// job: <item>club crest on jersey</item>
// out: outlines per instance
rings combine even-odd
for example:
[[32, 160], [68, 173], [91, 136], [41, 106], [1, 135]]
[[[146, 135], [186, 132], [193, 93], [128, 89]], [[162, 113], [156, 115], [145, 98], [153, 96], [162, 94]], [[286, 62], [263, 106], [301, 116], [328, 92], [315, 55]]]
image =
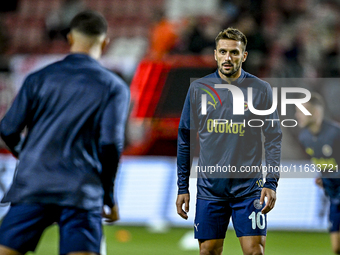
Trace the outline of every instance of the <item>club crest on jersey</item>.
[[322, 153], [327, 157], [331, 156], [333, 152], [332, 147], [329, 145], [327, 144], [323, 146], [322, 149]]
[[248, 102], [246, 101], [244, 101], [244, 111], [250, 110], [249, 109]]
[[[214, 110], [216, 110], [216, 107], [218, 103], [220, 103], [222, 107], [222, 102], [220, 97], [217, 92], [214, 88], [206, 84], [202, 83], [199, 83], [205, 86], [206, 88], [199, 88], [208, 94], [202, 94], [201, 97], [202, 102], [201, 103], [201, 113], [202, 115], [206, 115], [207, 113], [207, 106], [209, 105], [213, 106]], [[207, 99], [207, 95], [209, 95], [210, 99], [212, 99], [212, 101], [208, 101]], [[213, 93], [206, 89], [207, 88], [211, 90]], [[214, 93], [215, 95], [215, 96], [213, 95]], [[217, 97], [218, 100], [216, 100]], [[216, 95], [216, 98], [215, 97]]]

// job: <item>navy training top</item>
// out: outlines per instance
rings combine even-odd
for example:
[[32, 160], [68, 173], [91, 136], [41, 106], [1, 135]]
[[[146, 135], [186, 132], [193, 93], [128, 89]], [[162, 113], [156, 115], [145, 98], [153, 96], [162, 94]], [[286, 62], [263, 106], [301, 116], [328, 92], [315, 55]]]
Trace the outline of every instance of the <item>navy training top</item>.
[[[122, 150], [124, 141], [124, 131], [128, 113], [130, 92], [124, 81], [114, 74], [100, 65], [96, 60], [85, 54], [70, 54], [64, 59], [54, 63], [28, 76], [13, 103], [0, 124], [0, 130], [1, 136], [14, 155], [18, 156], [19, 161], [12, 185], [2, 201], [16, 203], [40, 203], [55, 204], [63, 206], [73, 206], [89, 210], [95, 210], [101, 208], [104, 203], [110, 206], [114, 206], [113, 191], [113, 184], [120, 154]], [[26, 136], [20, 141], [21, 132], [27, 126]]]
[[321, 128], [318, 134], [313, 135], [307, 128], [302, 129], [299, 136], [299, 140], [305, 149], [315, 167], [320, 169], [324, 189], [326, 193], [329, 197], [332, 203], [340, 204], [340, 174], [339, 170], [340, 158], [340, 127], [337, 123], [327, 120], [323, 120]]
[[[228, 88], [215, 88], [216, 93], [211, 89], [217, 84], [228, 84], [219, 77], [218, 71], [191, 83], [184, 105], [178, 131], [178, 153], [177, 158], [178, 194], [188, 193], [189, 178], [193, 155], [192, 151], [195, 146], [197, 131], [199, 139], [200, 152], [196, 172], [198, 177], [197, 182], [197, 198], [210, 200], [227, 201], [245, 199], [250, 197], [259, 196], [263, 186], [275, 190], [277, 186], [280, 173], [267, 169], [266, 183], [263, 185], [261, 164], [262, 160], [262, 142], [261, 131], [265, 137], [264, 141], [266, 165], [273, 168], [280, 166], [281, 146], [282, 134], [278, 114], [276, 110], [271, 114], [266, 116], [256, 116], [248, 110], [247, 87], [253, 88], [253, 107], [258, 110], [266, 110], [272, 107], [272, 89], [268, 83], [242, 70], [240, 78], [231, 83], [243, 91], [245, 115], [233, 115], [233, 97]], [[202, 94], [206, 94], [207, 99], [206, 114], [203, 114]]]

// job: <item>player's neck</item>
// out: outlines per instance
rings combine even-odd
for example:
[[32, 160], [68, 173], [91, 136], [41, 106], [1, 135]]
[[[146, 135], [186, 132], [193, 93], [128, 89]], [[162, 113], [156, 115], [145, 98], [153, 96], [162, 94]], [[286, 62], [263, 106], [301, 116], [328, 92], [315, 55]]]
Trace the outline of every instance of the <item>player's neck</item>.
[[220, 70], [218, 70], [219, 76], [224, 80], [229, 83], [229, 84], [238, 79], [241, 75], [241, 67], [235, 74], [231, 76], [227, 76], [221, 73]]
[[318, 120], [318, 121], [311, 124], [308, 128], [310, 132], [314, 135], [316, 135], [320, 132], [322, 125], [322, 120]]
[[97, 60], [101, 57], [101, 52], [102, 54], [100, 47], [92, 46], [94, 47], [88, 47], [81, 45], [73, 44], [70, 50], [71, 53], [79, 53], [88, 55], [93, 58]]

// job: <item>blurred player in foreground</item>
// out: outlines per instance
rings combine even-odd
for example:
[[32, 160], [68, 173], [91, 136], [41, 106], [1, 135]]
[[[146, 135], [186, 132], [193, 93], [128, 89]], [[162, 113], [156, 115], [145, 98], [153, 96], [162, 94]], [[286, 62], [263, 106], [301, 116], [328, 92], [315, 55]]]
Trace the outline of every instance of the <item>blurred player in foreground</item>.
[[[85, 255], [99, 254], [102, 234], [102, 215], [107, 221], [112, 222], [118, 220], [118, 210], [113, 197], [113, 187], [120, 154], [122, 150], [129, 103], [129, 89], [119, 77], [102, 67], [97, 61], [108, 42], [107, 34], [107, 22], [101, 14], [93, 11], [86, 11], [74, 16], [70, 26], [71, 30], [68, 36], [71, 54], [64, 59], [30, 75], [26, 79], [13, 104], [1, 122], [0, 128], [1, 136], [11, 151], [19, 160], [17, 171], [12, 185], [2, 202], [12, 202], [11, 207], [0, 228], [0, 255], [24, 254], [35, 249], [44, 229], [56, 221], [60, 228], [60, 254]], [[21, 142], [20, 135], [25, 126], [28, 130], [25, 137]], [[103, 210], [104, 205], [110, 206], [109, 212]]]
[[312, 115], [306, 116], [296, 107], [296, 117], [299, 125], [302, 129], [299, 136], [299, 140], [306, 152], [310, 157], [315, 168], [321, 169], [321, 179], [320, 177], [316, 179], [316, 184], [321, 187], [323, 187], [326, 194], [330, 200], [330, 210], [329, 219], [330, 225], [329, 229], [331, 237], [332, 249], [335, 254], [340, 254], [340, 174], [339, 170], [340, 158], [340, 126], [333, 122], [324, 119], [324, 110], [325, 106], [323, 98], [318, 93], [312, 93], [310, 101], [304, 105]]
[[[248, 87], [253, 87], [253, 104], [255, 109], [269, 109], [272, 105], [272, 90], [269, 84], [242, 70], [242, 64], [247, 58], [246, 46], [247, 40], [244, 34], [237, 29], [229, 28], [217, 34], [216, 40], [215, 58], [218, 66], [218, 71], [203, 78], [194, 81], [190, 86], [184, 105], [178, 131], [178, 195], [176, 203], [178, 215], [187, 220], [189, 208], [189, 180], [192, 156], [189, 149], [195, 147], [196, 135], [198, 131], [199, 137], [200, 150], [198, 167], [203, 172], [198, 172], [197, 187], [197, 197], [195, 223], [195, 238], [199, 240], [200, 254], [222, 254], [224, 238], [231, 217], [244, 254], [264, 254], [267, 227], [266, 214], [273, 209], [276, 199], [276, 191], [279, 175], [269, 171], [265, 183], [263, 184], [261, 164], [262, 158], [262, 145], [261, 132], [265, 137], [265, 144], [266, 164], [274, 167], [280, 165], [281, 145], [282, 133], [278, 122], [263, 121], [263, 127], [251, 127], [246, 123], [255, 116], [249, 111], [247, 102], [241, 102], [245, 110], [243, 115], [233, 115], [233, 101], [231, 93], [227, 88], [214, 89], [216, 84], [231, 84], [239, 88], [246, 97]], [[216, 166], [237, 169], [237, 173], [228, 171], [218, 172], [217, 167], [213, 174], [203, 170]], [[279, 119], [277, 111], [267, 116], [256, 116], [255, 119]], [[219, 99], [204, 103], [204, 98], [208, 93]], [[254, 172], [241, 172], [244, 166], [253, 167]], [[263, 204], [267, 196], [267, 205]], [[181, 207], [185, 204], [184, 211]]]

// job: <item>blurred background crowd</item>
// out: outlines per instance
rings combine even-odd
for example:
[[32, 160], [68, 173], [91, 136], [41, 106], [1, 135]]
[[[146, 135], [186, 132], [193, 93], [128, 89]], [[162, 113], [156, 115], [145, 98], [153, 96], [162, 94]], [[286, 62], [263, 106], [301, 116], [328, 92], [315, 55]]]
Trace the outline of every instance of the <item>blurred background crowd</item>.
[[[108, 20], [110, 27], [110, 36], [113, 40], [120, 39], [134, 40], [138, 37], [146, 40], [148, 47], [141, 55], [156, 58], [161, 58], [168, 54], [210, 54], [214, 46], [213, 41], [218, 31], [229, 26], [237, 27], [247, 35], [249, 43], [248, 50], [252, 56], [246, 64], [249, 72], [264, 77], [337, 77], [339, 73], [339, 62], [338, 58], [340, 29], [340, 2], [336, 0], [289, 0], [285, 1], [273, 0], [213, 0], [207, 1], [189, 0], [185, 1], [173, 0], [65, 0], [44, 1], [40, 0], [16, 0], [9, 3], [2, 3], [0, 18], [0, 52], [2, 56], [1, 70], [6, 72], [6, 57], [15, 54], [46, 54], [67, 52], [67, 46], [63, 41], [66, 37], [69, 22], [76, 13], [84, 9], [95, 9], [103, 13]], [[112, 44], [113, 48], [117, 42]]]
[[[66, 37], [69, 22], [75, 14], [84, 9], [95, 9], [104, 14], [109, 24], [111, 43], [103, 58], [104, 64], [110, 69], [118, 73], [130, 84], [141, 60], [165, 61], [174, 56], [200, 56], [213, 63], [214, 38], [221, 29], [231, 26], [241, 29], [247, 37], [249, 57], [244, 64], [245, 70], [262, 78], [298, 78], [302, 81], [294, 80], [290, 86], [301, 86], [320, 93], [326, 98], [329, 117], [339, 121], [340, 117], [338, 94], [340, 96], [340, 87], [336, 80], [340, 72], [340, 0], [213, 0], [206, 1], [194, 0], [78, 0], [14, 0], [9, 3], [4, 1], [0, 5], [0, 117], [3, 116], [27, 73], [49, 61], [40, 61], [48, 56], [64, 54], [68, 52]], [[290, 133], [294, 139], [298, 133], [295, 129], [288, 132], [288, 142]], [[198, 57], [182, 61], [200, 61]]]

